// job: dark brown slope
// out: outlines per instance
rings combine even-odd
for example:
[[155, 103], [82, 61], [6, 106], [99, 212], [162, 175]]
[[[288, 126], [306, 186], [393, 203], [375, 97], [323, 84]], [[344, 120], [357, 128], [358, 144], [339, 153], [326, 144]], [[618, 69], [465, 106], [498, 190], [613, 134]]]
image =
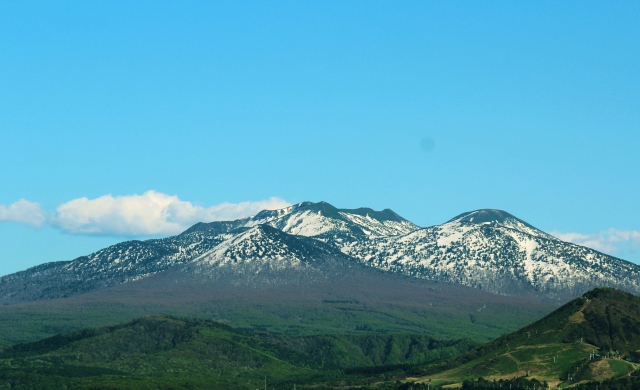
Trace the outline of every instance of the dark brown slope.
[[554, 309], [552, 305], [542, 303], [535, 297], [516, 298], [498, 295], [458, 285], [414, 279], [369, 269], [356, 269], [351, 272], [325, 280], [302, 280], [296, 285], [270, 285], [260, 284], [256, 287], [235, 284], [227, 279], [223, 282], [214, 278], [194, 278], [193, 274], [174, 270], [161, 273], [145, 279], [108, 288], [69, 298], [27, 303], [0, 307], [0, 339], [7, 343], [33, 340], [59, 333], [85, 327], [119, 323], [144, 315], [155, 314], [169, 314], [218, 320], [235, 327], [286, 334], [359, 333], [416, 333], [451, 339], [470, 338], [479, 341], [486, 341], [519, 328], [543, 316]]

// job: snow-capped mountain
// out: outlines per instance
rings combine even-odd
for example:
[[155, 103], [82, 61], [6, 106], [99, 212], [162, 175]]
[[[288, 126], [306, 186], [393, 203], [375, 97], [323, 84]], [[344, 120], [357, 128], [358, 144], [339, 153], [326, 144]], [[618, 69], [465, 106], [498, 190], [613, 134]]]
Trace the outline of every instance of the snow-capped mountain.
[[588, 248], [562, 241], [501, 210], [479, 210], [461, 215], [444, 224], [422, 229], [397, 237], [379, 237], [368, 243], [357, 243], [342, 248], [343, 252], [373, 267], [422, 278], [452, 282], [505, 294], [514, 294], [528, 290], [550, 296], [566, 295], [575, 296], [596, 286], [613, 286], [630, 291], [640, 292], [640, 266], [609, 256]]
[[260, 280], [270, 283], [298, 283], [301, 278], [326, 278], [333, 274], [348, 272], [350, 267], [365, 267], [422, 278], [457, 283], [503, 294], [536, 293], [551, 297], [577, 295], [596, 286], [612, 286], [636, 293], [640, 292], [640, 266], [598, 252], [588, 248], [564, 242], [503, 211], [497, 210], [479, 210], [462, 214], [441, 225], [421, 228], [388, 209], [379, 212], [368, 208], [338, 209], [327, 203], [304, 202], [283, 209], [262, 211], [253, 217], [238, 220], [197, 224], [179, 235], [162, 239], [124, 242], [69, 262], [48, 263], [0, 278], [0, 297], [4, 304], [33, 300], [64, 297], [140, 279], [171, 269], [188, 274], [221, 280], [230, 277], [235, 284]]

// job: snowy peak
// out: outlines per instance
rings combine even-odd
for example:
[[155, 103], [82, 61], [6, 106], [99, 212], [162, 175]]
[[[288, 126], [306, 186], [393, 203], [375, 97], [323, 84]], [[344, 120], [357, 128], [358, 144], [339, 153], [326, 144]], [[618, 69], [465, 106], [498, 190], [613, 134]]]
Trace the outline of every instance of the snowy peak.
[[502, 226], [520, 231], [527, 234], [538, 237], [542, 237], [548, 239], [555, 239], [554, 237], [538, 229], [524, 221], [503, 210], [491, 209], [481, 209], [461, 214], [448, 221], [445, 225], [452, 223], [462, 224], [466, 224]]

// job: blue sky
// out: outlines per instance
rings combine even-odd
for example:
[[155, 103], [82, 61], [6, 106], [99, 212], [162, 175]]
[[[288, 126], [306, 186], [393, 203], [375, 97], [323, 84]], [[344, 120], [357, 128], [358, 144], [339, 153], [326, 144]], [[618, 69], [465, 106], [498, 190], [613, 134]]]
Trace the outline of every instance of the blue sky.
[[[421, 1], [191, 2], [4, 2], [0, 7], [0, 275], [49, 261], [71, 259], [125, 239], [165, 235], [200, 218], [227, 218], [289, 203], [325, 200], [339, 207], [390, 208], [421, 226], [441, 223], [464, 211], [482, 208], [503, 208], [539, 228], [640, 263], [640, 28], [639, 1], [489, 2]], [[151, 198], [172, 205], [172, 225], [162, 209], [147, 208]]]

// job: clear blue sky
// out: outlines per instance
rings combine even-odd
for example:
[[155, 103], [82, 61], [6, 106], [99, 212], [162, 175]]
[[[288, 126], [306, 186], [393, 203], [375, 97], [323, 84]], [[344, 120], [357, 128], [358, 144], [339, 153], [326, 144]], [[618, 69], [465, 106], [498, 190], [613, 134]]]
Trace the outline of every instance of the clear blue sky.
[[[586, 235], [612, 244], [612, 253], [638, 263], [640, 256], [640, 170], [640, 1], [490, 1], [384, 1], [201, 2], [87, 1], [66, 2], [0, 1], [0, 204], [7, 210], [20, 199], [38, 203], [51, 220], [58, 206], [75, 199], [140, 195], [152, 189], [204, 208], [226, 202], [261, 201], [275, 196], [289, 202], [325, 200], [339, 207], [390, 208], [421, 226], [439, 224], [462, 212], [480, 208], [501, 208], [544, 230]], [[67, 260], [138, 235], [109, 233], [88, 234], [48, 222], [34, 226], [7, 219], [0, 223], [0, 275], [49, 261]]]

